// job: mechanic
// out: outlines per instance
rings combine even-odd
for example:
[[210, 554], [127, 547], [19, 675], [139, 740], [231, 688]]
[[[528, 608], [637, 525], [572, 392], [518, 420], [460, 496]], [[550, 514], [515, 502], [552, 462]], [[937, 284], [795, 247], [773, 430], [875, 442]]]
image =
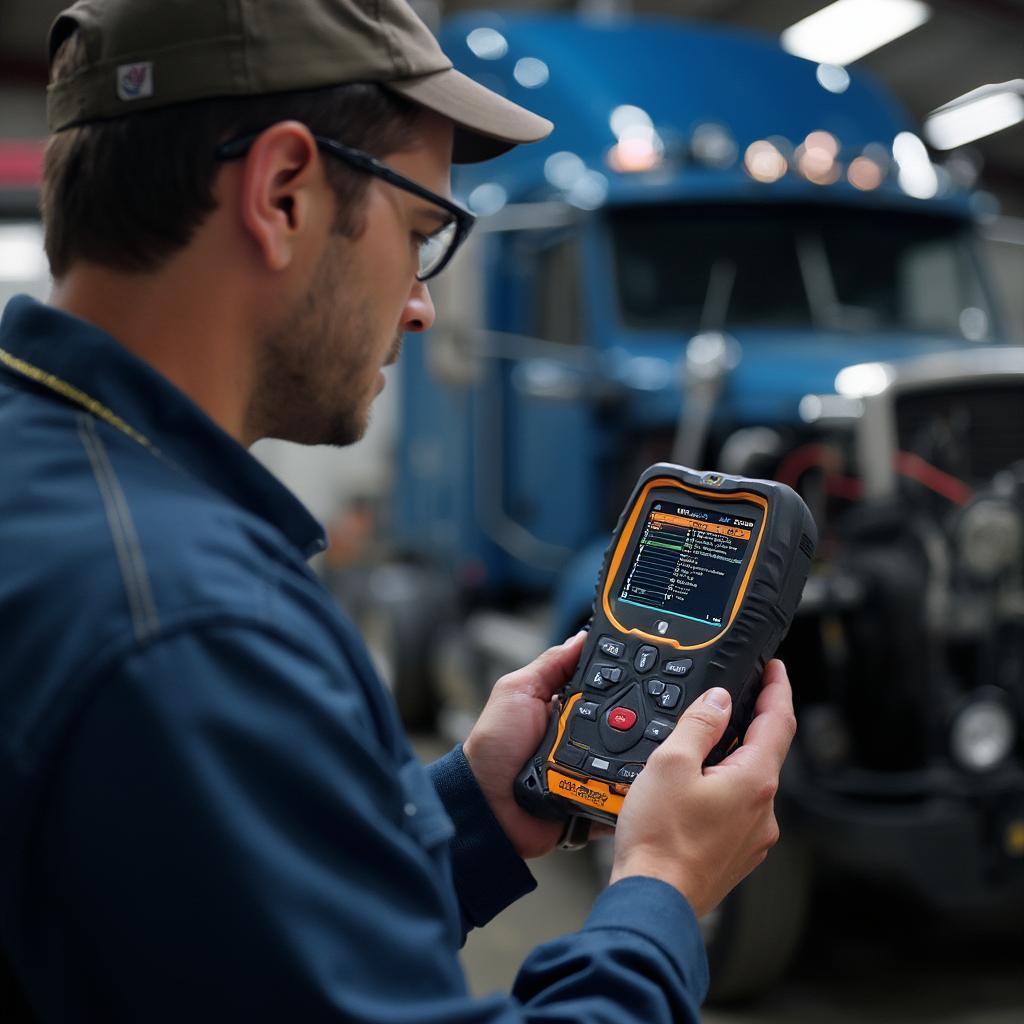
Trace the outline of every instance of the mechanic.
[[778, 836], [772, 797], [795, 724], [784, 668], [772, 662], [746, 743], [718, 768], [700, 770], [729, 717], [728, 695], [715, 689], [695, 703], [631, 789], [617, 829], [613, 877], [581, 930], [542, 945], [525, 960], [511, 993], [471, 998], [456, 954], [466, 935], [535, 886], [523, 859], [548, 853], [559, 841], [559, 826], [530, 818], [513, 803], [512, 778], [543, 735], [552, 695], [570, 676], [582, 646], [582, 633], [499, 681], [468, 741], [425, 770], [416, 760], [361, 641], [305, 562], [325, 545], [321, 526], [245, 449], [263, 436], [342, 446], [358, 440], [404, 333], [427, 330], [435, 317], [425, 280], [444, 266], [473, 220], [449, 199], [450, 163], [485, 159], [548, 134], [550, 124], [458, 74], [404, 0], [81, 0], [53, 23], [42, 207], [54, 287], [49, 305], [12, 299], [0, 325], [0, 529], [4, 541], [0, 579], [0, 951], [8, 1021], [342, 1021], [428, 1024], [511, 1021], [696, 1021], [708, 976], [697, 920], [761, 861]]

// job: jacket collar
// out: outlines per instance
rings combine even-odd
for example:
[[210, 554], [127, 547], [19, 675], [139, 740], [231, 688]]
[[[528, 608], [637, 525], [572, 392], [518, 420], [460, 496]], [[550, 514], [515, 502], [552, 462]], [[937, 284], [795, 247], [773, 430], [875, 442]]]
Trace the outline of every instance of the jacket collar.
[[[122, 432], [148, 440], [165, 457], [209, 487], [276, 526], [307, 558], [327, 547], [324, 531], [303, 504], [244, 448], [213, 422], [184, 392], [98, 327], [26, 296], [17, 296], [8, 303], [0, 320], [0, 349], [14, 357], [0, 362], [0, 369], [8, 378], [33, 379], [56, 398], [84, 406], [77, 394], [98, 403], [90, 410], [111, 422], [100, 410], [106, 410], [123, 423]], [[28, 376], [24, 366], [40, 372]]]

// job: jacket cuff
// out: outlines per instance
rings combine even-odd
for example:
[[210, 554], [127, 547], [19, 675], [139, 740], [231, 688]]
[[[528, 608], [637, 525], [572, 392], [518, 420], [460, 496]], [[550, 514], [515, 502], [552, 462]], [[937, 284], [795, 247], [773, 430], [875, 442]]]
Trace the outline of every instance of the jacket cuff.
[[666, 960], [672, 964], [699, 1004], [706, 998], [709, 980], [707, 957], [697, 917], [688, 902], [676, 888], [656, 878], [635, 876], [622, 879], [607, 888], [596, 900], [582, 930], [603, 929], [629, 932], [643, 937], [659, 949]]
[[534, 889], [537, 883], [503, 831], [477, 782], [460, 745], [427, 767], [435, 788], [455, 827], [455, 835], [450, 843], [455, 888], [465, 917], [473, 927], [483, 926], [513, 902]]

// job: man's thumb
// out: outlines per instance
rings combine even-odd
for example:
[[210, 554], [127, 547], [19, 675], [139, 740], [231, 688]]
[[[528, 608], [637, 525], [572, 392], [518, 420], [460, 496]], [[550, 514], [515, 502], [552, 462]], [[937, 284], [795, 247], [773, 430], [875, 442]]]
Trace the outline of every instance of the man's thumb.
[[670, 740], [675, 744], [683, 744], [690, 759], [701, 765], [723, 735], [730, 718], [731, 697], [728, 691], [719, 686], [709, 690], [691, 704], [680, 718]]

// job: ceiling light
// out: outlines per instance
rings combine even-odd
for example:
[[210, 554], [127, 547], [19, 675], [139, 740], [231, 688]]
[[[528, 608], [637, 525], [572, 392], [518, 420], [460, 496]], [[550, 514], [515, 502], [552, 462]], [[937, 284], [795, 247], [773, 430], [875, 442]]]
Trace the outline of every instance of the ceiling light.
[[926, 120], [924, 130], [930, 144], [937, 149], [948, 150], [1010, 127], [1024, 120], [1024, 81], [1005, 83], [1001, 86], [987, 86], [964, 95], [933, 112]]
[[838, 0], [784, 30], [780, 38], [783, 48], [797, 56], [825, 64], [846, 65], [922, 25], [932, 15], [929, 5], [918, 0]]

